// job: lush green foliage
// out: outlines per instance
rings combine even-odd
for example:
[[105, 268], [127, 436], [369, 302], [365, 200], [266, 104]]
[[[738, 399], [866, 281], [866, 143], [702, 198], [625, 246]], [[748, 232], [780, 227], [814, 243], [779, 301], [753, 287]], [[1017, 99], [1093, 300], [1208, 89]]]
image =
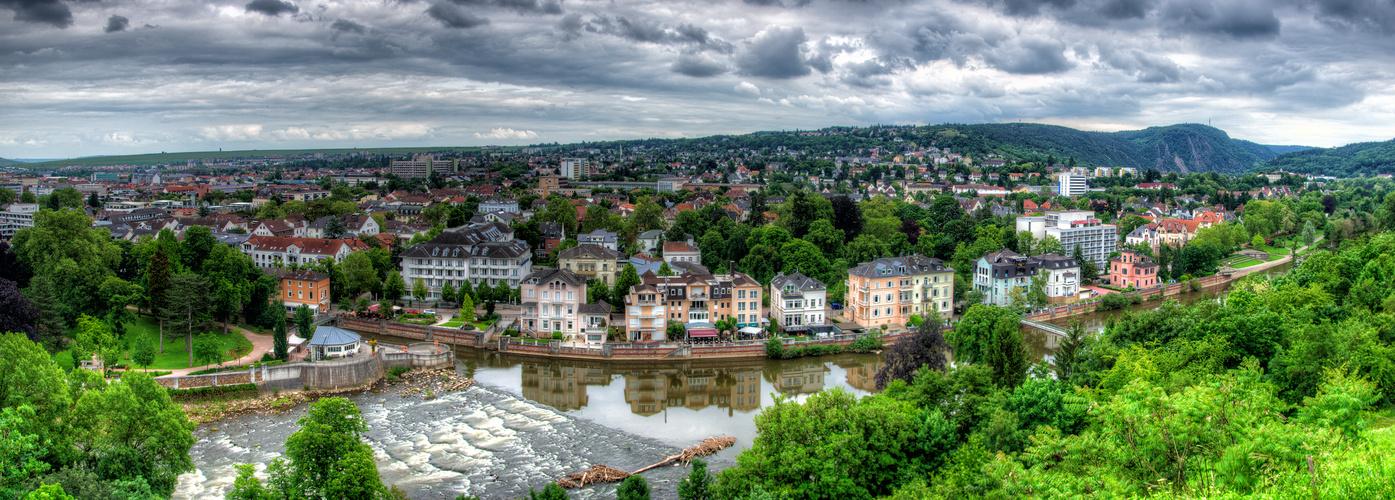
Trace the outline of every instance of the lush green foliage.
[[360, 435], [368, 429], [355, 405], [346, 399], [333, 397], [318, 400], [299, 421], [301, 427], [286, 440], [286, 459], [277, 459], [268, 466], [269, 480], [264, 484], [254, 476], [255, 469], [249, 465], [242, 466], [229, 497], [246, 500], [267, 500], [283, 498], [308, 499], [391, 499], [392, 490], [384, 486], [379, 477], [371, 448], [360, 440]]

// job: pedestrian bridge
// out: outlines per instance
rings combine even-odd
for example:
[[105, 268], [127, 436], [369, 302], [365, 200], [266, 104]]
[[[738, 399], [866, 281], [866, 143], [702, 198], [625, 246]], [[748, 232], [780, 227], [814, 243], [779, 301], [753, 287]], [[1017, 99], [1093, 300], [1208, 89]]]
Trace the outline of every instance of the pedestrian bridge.
[[1047, 323], [1024, 318], [1020, 320], [1023, 326], [1039, 329], [1048, 333], [1063, 337], [1069, 335], [1065, 328]]

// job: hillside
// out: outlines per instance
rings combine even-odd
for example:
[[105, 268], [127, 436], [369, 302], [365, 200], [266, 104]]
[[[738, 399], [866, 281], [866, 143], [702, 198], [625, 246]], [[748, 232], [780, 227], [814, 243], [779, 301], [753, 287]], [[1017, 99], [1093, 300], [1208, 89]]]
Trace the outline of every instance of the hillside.
[[1285, 170], [1298, 173], [1335, 176], [1339, 177], [1362, 176], [1372, 176], [1383, 173], [1395, 173], [1395, 140], [1390, 141], [1355, 143], [1335, 148], [1313, 148], [1280, 155], [1270, 160], [1262, 167], [1266, 170]]
[[418, 153], [457, 152], [478, 151], [480, 147], [406, 147], [400, 148], [315, 149], [289, 150], [251, 150], [157, 153], [134, 155], [100, 156], [24, 164], [34, 169], [48, 169], [69, 166], [142, 165], [172, 165], [185, 163], [191, 160], [216, 159], [226, 160], [247, 159], [271, 157], [288, 157], [321, 153], [328, 155], [341, 155], [353, 153], [368, 155], [409, 155]]
[[20, 165], [24, 163], [17, 161], [3, 158], [0, 158], [0, 167], [7, 166], [16, 165]]

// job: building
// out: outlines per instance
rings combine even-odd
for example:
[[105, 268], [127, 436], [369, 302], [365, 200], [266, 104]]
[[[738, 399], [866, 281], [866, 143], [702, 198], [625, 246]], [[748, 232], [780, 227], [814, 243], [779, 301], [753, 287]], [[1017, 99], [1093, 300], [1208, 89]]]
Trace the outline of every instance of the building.
[[299, 191], [283, 193], [284, 201], [297, 201], [308, 202], [317, 200], [330, 198], [333, 194], [329, 191], [319, 190], [313, 191]]
[[34, 226], [33, 217], [39, 210], [39, 204], [24, 204], [16, 203], [8, 206], [6, 210], [0, 213], [0, 240], [10, 240], [20, 230], [25, 228]]
[[1132, 287], [1137, 288], [1145, 288], [1160, 285], [1158, 274], [1158, 265], [1149, 258], [1131, 248], [1121, 251], [1119, 256], [1109, 261], [1108, 273], [1107, 278], [1110, 284], [1122, 288]]
[[282, 237], [303, 238], [306, 236], [305, 231], [305, 227], [299, 224], [281, 220], [271, 220], [269, 221], [264, 221], [252, 229], [251, 234], [258, 236], [273, 237]]
[[983, 303], [1005, 307], [1011, 305], [1010, 294], [1015, 289], [1021, 289], [1021, 293], [1025, 293], [1041, 265], [1040, 261], [1026, 257], [1006, 249], [988, 254], [976, 261], [973, 287], [983, 294]]
[[1081, 281], [1081, 265], [1072, 258], [1051, 254], [1027, 257], [1006, 249], [989, 253], [975, 262], [974, 289], [983, 293], [983, 303], [1005, 307], [1012, 305], [1011, 294], [1016, 288], [1025, 295], [1035, 279], [1045, 279], [1044, 290], [1048, 298], [1075, 298], [1079, 293]]
[[538, 178], [538, 183], [537, 187], [533, 189], [533, 193], [542, 197], [545, 198], [552, 193], [560, 190], [560, 177], [554, 176], [544, 176]]
[[684, 185], [688, 183], [690, 179], [686, 177], [667, 177], [667, 178], [658, 179], [656, 189], [660, 192], [675, 192], [684, 188]]
[[496, 212], [504, 212], [516, 214], [521, 213], [517, 199], [497, 197], [492, 197], [480, 202], [477, 212], [486, 214]]
[[684, 242], [665, 242], [663, 248], [663, 253], [662, 258], [668, 263], [678, 262], [701, 263], [701, 253], [699, 248]]
[[[377, 222], [368, 214], [352, 213], [338, 217], [344, 231], [341, 236], [345, 235], [355, 237], [365, 235], [372, 236], [378, 234], [381, 230]], [[337, 218], [331, 214], [319, 218], [309, 224], [304, 231], [306, 237], [315, 238], [326, 238], [326, 230], [329, 226], [331, 220]]]
[[1087, 180], [1085, 175], [1070, 173], [1060, 173], [1058, 176], [1058, 194], [1065, 196], [1077, 196], [1086, 194], [1088, 190]]
[[389, 167], [389, 172], [403, 178], [427, 178], [433, 172], [443, 175], [454, 174], [458, 169], [458, 160], [437, 160], [433, 155], [417, 155], [411, 160], [393, 160]]
[[633, 287], [626, 296], [625, 311], [626, 327], [630, 340], [684, 340], [667, 338], [666, 331], [669, 323], [682, 323], [690, 333], [689, 338], [715, 337], [717, 333], [711, 324], [730, 318], [736, 319], [736, 328], [761, 327], [762, 284], [743, 273], [711, 274], [686, 273], [675, 276], [657, 276], [649, 272], [640, 277], [642, 283]]
[[849, 270], [847, 288], [847, 314], [850, 321], [866, 327], [885, 325], [896, 326], [906, 324], [912, 315], [925, 317], [929, 314], [937, 314], [947, 321], [952, 313], [954, 270], [941, 260], [918, 255], [903, 257], [884, 258], [861, 264]]
[[545, 254], [549, 254], [558, 247], [565, 238], [563, 226], [558, 222], [553, 221], [549, 222], [543, 222], [539, 224], [539, 229], [541, 236], [541, 251]]
[[317, 314], [329, 313], [331, 292], [330, 276], [325, 274], [307, 270], [293, 271], [273, 268], [266, 271], [278, 277], [279, 285], [279, 292], [273, 301], [280, 300], [285, 304], [286, 314], [293, 314], [296, 309], [303, 305], [309, 308]]
[[661, 230], [656, 229], [643, 232], [636, 239], [636, 244], [640, 253], [653, 254], [659, 247], [660, 243], [663, 239], [665, 233]]
[[597, 312], [605, 309], [601, 316], [608, 315], [610, 307], [604, 303], [587, 304], [586, 278], [564, 269], [548, 268], [539, 268], [532, 271], [519, 282], [521, 306], [520, 323], [523, 332], [543, 337], [550, 337], [552, 332], [560, 332], [573, 340], [604, 342], [605, 335], [604, 319], [596, 320]]
[[619, 266], [617, 262], [620, 258], [620, 252], [595, 244], [582, 244], [559, 252], [558, 259], [558, 265], [563, 269], [581, 276], [586, 280], [599, 280], [609, 286], [614, 284], [619, 273]]
[[1102, 223], [1091, 210], [1065, 210], [1063, 211], [1047, 211], [1044, 217], [1019, 217], [1016, 230], [1032, 232], [1034, 238], [1040, 240], [1048, 236], [1056, 238], [1061, 244], [1065, 254], [1072, 255], [1076, 246], [1080, 246], [1085, 259], [1100, 268], [1105, 266], [1109, 255], [1117, 250], [1118, 244], [1117, 226]]
[[573, 180], [580, 180], [586, 175], [588, 167], [590, 163], [587, 159], [579, 158], [563, 158], [560, 162], [558, 171], [561, 177]]
[[825, 284], [815, 279], [797, 272], [789, 275], [780, 272], [770, 283], [770, 316], [778, 320], [779, 327], [784, 331], [791, 333], [807, 331], [810, 326], [824, 325], [826, 320], [826, 308], [827, 288]]
[[309, 342], [311, 360], [316, 361], [332, 358], [352, 356], [358, 353], [361, 346], [361, 336], [350, 331], [327, 325], [321, 325], [316, 328], [312, 337]]
[[429, 242], [416, 245], [402, 252], [401, 257], [402, 276], [410, 289], [419, 280], [425, 283], [430, 301], [438, 299], [442, 288], [446, 283], [458, 288], [468, 281], [476, 288], [483, 285], [496, 286], [501, 282], [510, 288], [518, 287], [520, 280], [532, 272], [532, 255], [525, 241], [514, 239], [514, 229], [503, 223], [481, 223], [445, 231]]
[[618, 252], [619, 244], [619, 233], [607, 231], [604, 229], [596, 229], [590, 233], [580, 234], [576, 237], [579, 244], [594, 244], [610, 250]]
[[264, 268], [303, 264], [307, 264], [315, 261], [328, 260], [339, 263], [351, 253], [370, 249], [365, 243], [357, 239], [324, 239], [252, 235], [240, 245], [241, 251], [250, 257], [257, 266]]

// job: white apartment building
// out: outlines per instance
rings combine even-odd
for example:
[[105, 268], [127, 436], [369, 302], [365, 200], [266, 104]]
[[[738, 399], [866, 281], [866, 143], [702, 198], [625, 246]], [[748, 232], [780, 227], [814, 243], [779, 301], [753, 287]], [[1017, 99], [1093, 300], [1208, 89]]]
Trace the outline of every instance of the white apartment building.
[[514, 230], [506, 224], [494, 222], [470, 225], [456, 230], [448, 230], [429, 242], [416, 245], [401, 253], [402, 276], [409, 289], [419, 280], [424, 281], [430, 299], [440, 298], [440, 289], [447, 283], [458, 289], [467, 279], [475, 288], [482, 285], [495, 286], [501, 281], [511, 288], [517, 288], [520, 281], [532, 271], [531, 253], [526, 242], [514, 239]]
[[517, 199], [500, 197], [492, 197], [480, 202], [478, 209], [478, 213], [485, 214], [496, 212], [504, 212], [516, 214], [521, 213]]
[[773, 278], [770, 284], [771, 303], [771, 317], [778, 319], [780, 327], [787, 332], [795, 332], [807, 330], [811, 326], [825, 325], [826, 320], [827, 286], [818, 280], [796, 272], [790, 275], [780, 274]]
[[431, 155], [417, 155], [411, 160], [394, 160], [389, 167], [389, 172], [403, 178], [427, 178], [433, 171], [442, 174], [450, 174], [457, 171], [457, 161], [447, 160], [437, 160]]
[[1065, 211], [1047, 211], [1045, 217], [1045, 228], [1042, 235], [1036, 237], [1053, 236], [1060, 242], [1066, 255], [1072, 255], [1076, 246], [1080, 246], [1085, 259], [1095, 264], [1098, 269], [1106, 269], [1109, 255], [1118, 249], [1118, 226], [1102, 223], [1091, 210], [1067, 210]]
[[9, 240], [21, 229], [34, 226], [33, 219], [34, 215], [39, 209], [39, 204], [23, 204], [18, 203], [10, 205], [5, 211], [0, 212], [0, 240]]
[[580, 158], [564, 158], [560, 160], [559, 168], [560, 176], [572, 180], [579, 180], [585, 175], [589, 164], [588, 160]]
[[1083, 195], [1088, 192], [1088, 185], [1085, 175], [1070, 173], [1060, 173], [1058, 176], [1058, 193], [1063, 196], [1074, 196]]

